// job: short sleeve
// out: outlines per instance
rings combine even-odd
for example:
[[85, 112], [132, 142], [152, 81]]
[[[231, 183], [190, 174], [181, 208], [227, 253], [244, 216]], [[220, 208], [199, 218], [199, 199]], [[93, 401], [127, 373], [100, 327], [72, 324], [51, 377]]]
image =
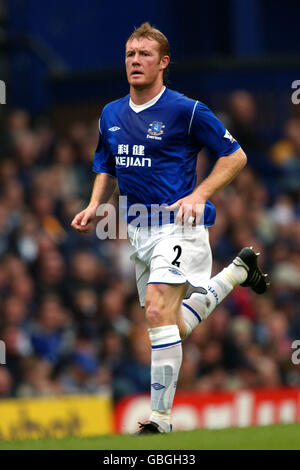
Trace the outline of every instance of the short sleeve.
[[198, 102], [196, 102], [191, 120], [190, 129], [190, 133], [193, 139], [200, 148], [205, 147], [217, 158], [223, 156], [227, 156], [233, 153], [240, 148], [239, 144], [221, 122], [205, 104]]
[[105, 138], [103, 132], [101, 132], [100, 121], [99, 122], [99, 137], [97, 147], [94, 155], [93, 164], [93, 171], [97, 173], [105, 173], [115, 177], [116, 175], [114, 160], [112, 155], [106, 143]]

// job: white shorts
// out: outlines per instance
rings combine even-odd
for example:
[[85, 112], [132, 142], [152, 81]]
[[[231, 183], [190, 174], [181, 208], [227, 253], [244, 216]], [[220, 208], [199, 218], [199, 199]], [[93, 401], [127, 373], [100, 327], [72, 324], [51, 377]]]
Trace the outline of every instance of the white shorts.
[[182, 226], [173, 224], [151, 227], [138, 227], [128, 224], [128, 232], [129, 240], [134, 249], [131, 259], [135, 259], [136, 277], [137, 287], [141, 306], [145, 306], [145, 299], [147, 284], [152, 283], [175, 284], [181, 284], [187, 282], [190, 284], [185, 297], [189, 297], [194, 290], [201, 287], [201, 283], [209, 280], [211, 276], [212, 264], [212, 255], [209, 240], [208, 228], [202, 224], [195, 227], [184, 227], [184, 232]]

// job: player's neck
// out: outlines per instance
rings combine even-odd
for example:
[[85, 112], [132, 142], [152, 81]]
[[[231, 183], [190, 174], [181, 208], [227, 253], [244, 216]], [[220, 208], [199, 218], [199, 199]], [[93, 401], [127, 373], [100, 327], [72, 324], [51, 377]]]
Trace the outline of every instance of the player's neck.
[[148, 88], [138, 89], [131, 86], [130, 89], [130, 95], [132, 102], [136, 105], [142, 105], [148, 102], [158, 95], [163, 89], [164, 87], [163, 83], [159, 83]]

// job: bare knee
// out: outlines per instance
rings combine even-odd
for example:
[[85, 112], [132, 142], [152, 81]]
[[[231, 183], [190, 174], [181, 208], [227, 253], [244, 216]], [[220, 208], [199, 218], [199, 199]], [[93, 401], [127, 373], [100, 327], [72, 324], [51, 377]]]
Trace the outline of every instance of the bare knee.
[[172, 324], [176, 324], [176, 315], [178, 307], [178, 303], [180, 300], [177, 293], [178, 300], [176, 297], [174, 290], [174, 286], [167, 285], [161, 284], [149, 284], [147, 288], [145, 307], [146, 319], [150, 328], [152, 328]]
[[165, 320], [164, 315], [161, 309], [160, 309], [154, 304], [150, 302], [149, 303], [149, 304], [146, 303], [146, 319], [149, 326], [151, 328], [162, 326], [166, 323], [164, 323]]
[[151, 285], [148, 289], [146, 298], [145, 307], [146, 319], [148, 324], [150, 328], [161, 326], [165, 325], [166, 315], [165, 309], [164, 294], [163, 289], [161, 289], [159, 285], [154, 285], [156, 286]]

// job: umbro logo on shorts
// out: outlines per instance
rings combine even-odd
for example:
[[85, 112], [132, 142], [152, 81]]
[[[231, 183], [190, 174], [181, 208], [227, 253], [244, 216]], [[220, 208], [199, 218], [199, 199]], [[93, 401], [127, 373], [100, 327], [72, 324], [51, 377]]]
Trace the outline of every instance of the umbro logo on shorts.
[[169, 272], [171, 272], [171, 273], [179, 276], [183, 275], [181, 273], [172, 268], [169, 268]]
[[114, 132], [120, 130], [120, 128], [116, 126], [109, 128], [109, 131]]

